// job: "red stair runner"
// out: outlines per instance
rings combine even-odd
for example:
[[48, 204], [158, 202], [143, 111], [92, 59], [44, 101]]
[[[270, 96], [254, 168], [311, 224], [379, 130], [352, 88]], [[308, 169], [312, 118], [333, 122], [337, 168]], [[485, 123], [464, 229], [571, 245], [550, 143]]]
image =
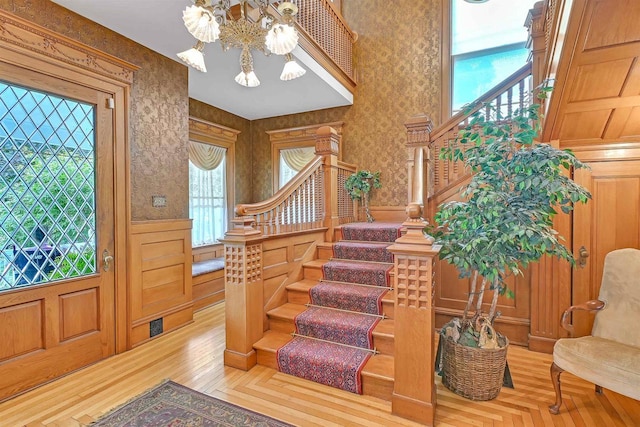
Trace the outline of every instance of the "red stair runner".
[[296, 317], [295, 322], [297, 337], [276, 351], [279, 371], [356, 393], [362, 393], [361, 370], [372, 353], [372, 331], [380, 320], [382, 312], [381, 299], [390, 286], [390, 272], [393, 267], [393, 257], [385, 248], [400, 235], [401, 225], [386, 223], [357, 223], [341, 226], [344, 240], [334, 245], [334, 259], [324, 264], [323, 269], [324, 281], [310, 289], [310, 297], [313, 305]]

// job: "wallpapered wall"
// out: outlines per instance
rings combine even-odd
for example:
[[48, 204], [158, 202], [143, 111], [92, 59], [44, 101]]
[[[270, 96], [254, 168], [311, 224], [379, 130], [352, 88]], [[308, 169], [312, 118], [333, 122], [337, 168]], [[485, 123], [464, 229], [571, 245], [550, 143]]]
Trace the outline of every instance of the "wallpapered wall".
[[251, 160], [252, 158], [251, 142], [252, 144], [251, 122], [248, 120], [225, 111], [193, 99], [189, 99], [189, 114], [200, 119], [238, 130], [241, 132], [238, 136], [235, 145], [235, 190], [236, 204], [241, 203], [252, 203], [252, 198], [251, 186], [252, 182]]
[[[129, 127], [131, 188], [131, 214], [133, 220], [188, 218], [188, 156], [186, 144], [188, 140], [188, 71], [186, 67], [67, 10], [49, 0], [0, 0], [0, 8], [62, 34], [139, 66], [140, 70], [135, 73], [131, 94]], [[168, 205], [163, 208], [152, 208], [151, 195], [166, 195]]]
[[372, 194], [372, 206], [403, 206], [407, 203], [406, 134], [404, 123], [407, 118], [422, 112], [437, 120], [440, 110], [441, 0], [399, 0], [392, 2], [380, 0], [344, 0], [342, 6], [345, 19], [359, 37], [355, 45], [354, 59], [357, 70], [358, 84], [353, 106], [272, 118], [252, 122], [254, 154], [253, 161], [253, 201], [263, 200], [272, 194], [271, 165], [269, 138], [264, 131], [334, 121], [344, 121], [343, 136], [343, 160], [364, 169], [381, 170], [383, 187]]

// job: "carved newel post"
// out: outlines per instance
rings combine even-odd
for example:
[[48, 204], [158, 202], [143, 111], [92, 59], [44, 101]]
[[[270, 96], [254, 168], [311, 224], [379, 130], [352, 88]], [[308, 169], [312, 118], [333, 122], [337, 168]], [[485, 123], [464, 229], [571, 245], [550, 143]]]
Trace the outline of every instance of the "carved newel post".
[[328, 228], [324, 236], [327, 242], [334, 242], [334, 229], [340, 225], [338, 207], [338, 155], [339, 151], [340, 137], [335, 129], [329, 126], [322, 126], [316, 132], [316, 137], [315, 154], [323, 156], [323, 179], [324, 195], [323, 199], [324, 203], [324, 214], [323, 225]]
[[424, 207], [426, 203], [429, 189], [424, 185], [428, 182], [432, 182], [430, 167], [430, 153], [429, 149], [430, 137], [430, 133], [433, 128], [433, 123], [426, 115], [421, 114], [410, 118], [404, 123], [407, 133], [407, 145], [406, 143], [408, 158], [407, 162], [408, 174], [408, 200], [410, 204], [414, 203]]
[[[225, 301], [226, 345], [224, 353], [224, 365], [244, 370], [248, 370], [257, 364], [257, 356], [252, 345], [263, 337], [263, 289], [262, 266], [262, 233], [252, 227], [254, 219], [246, 216], [239, 216], [232, 220], [233, 228], [225, 234], [224, 242], [225, 274]], [[242, 211], [235, 213], [242, 215]]]
[[394, 314], [395, 332], [394, 375], [395, 379], [392, 397], [392, 412], [397, 415], [429, 425], [433, 424], [436, 405], [436, 392], [434, 367], [435, 359], [435, 316], [433, 300], [433, 263], [441, 247], [433, 244], [433, 238], [423, 235], [423, 229], [427, 222], [421, 218], [421, 210], [419, 204], [411, 204], [407, 207], [408, 219], [402, 224], [408, 231], [387, 249], [394, 254], [394, 286], [395, 308]]

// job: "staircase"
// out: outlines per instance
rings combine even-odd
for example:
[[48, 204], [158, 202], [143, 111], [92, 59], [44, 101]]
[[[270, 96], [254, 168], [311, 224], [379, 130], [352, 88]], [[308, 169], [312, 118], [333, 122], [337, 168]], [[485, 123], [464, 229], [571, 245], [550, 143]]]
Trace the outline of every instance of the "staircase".
[[[365, 264], [375, 269], [375, 257], [380, 257], [380, 248], [390, 244], [395, 238], [385, 243], [369, 242], [365, 244], [342, 240], [336, 247], [336, 253], [341, 259], [334, 259], [334, 244], [324, 243], [317, 246], [317, 259], [303, 265], [303, 279], [287, 286], [287, 303], [267, 313], [270, 324], [270, 330], [266, 332], [263, 338], [254, 345], [257, 355], [258, 363], [278, 370], [277, 351], [293, 339], [292, 333], [296, 331], [295, 318], [309, 308], [305, 305], [310, 303], [310, 290], [318, 285], [331, 274], [330, 264], [339, 269], [348, 269], [350, 264]], [[394, 384], [394, 331], [394, 311], [393, 290], [388, 290], [381, 298], [383, 317], [372, 331], [373, 347], [378, 353], [370, 357], [361, 370], [362, 394], [376, 397], [390, 401]], [[351, 289], [363, 287], [352, 283], [339, 283], [331, 286], [340, 286], [339, 291], [347, 293], [346, 298], [350, 298]], [[359, 252], [368, 253], [363, 256], [374, 259], [367, 261], [346, 258], [359, 258], [358, 251], [351, 248], [358, 245], [367, 247]], [[382, 249], [387, 255], [382, 255], [387, 266], [391, 267], [392, 256]], [[312, 310], [326, 310], [327, 316], [331, 316], [331, 308], [314, 308]], [[353, 281], [362, 281], [358, 275]], [[313, 292], [318, 293], [320, 287]], [[326, 345], [340, 345], [330, 343]], [[325, 265], [327, 270], [323, 272]]]

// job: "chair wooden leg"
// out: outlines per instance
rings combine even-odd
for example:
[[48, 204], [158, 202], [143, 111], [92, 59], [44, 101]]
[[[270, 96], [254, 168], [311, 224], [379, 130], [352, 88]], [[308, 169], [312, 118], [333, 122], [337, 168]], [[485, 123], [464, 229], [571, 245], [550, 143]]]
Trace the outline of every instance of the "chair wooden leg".
[[559, 413], [560, 407], [562, 403], [561, 389], [560, 380], [560, 375], [564, 370], [560, 368], [554, 363], [550, 366], [550, 372], [552, 384], [553, 384], [556, 396], [556, 400], [554, 404], [549, 406], [549, 412], [554, 415]]
[[596, 384], [595, 387], [595, 391], [598, 395], [602, 395], [603, 394], [603, 390], [602, 386], [600, 386]]

